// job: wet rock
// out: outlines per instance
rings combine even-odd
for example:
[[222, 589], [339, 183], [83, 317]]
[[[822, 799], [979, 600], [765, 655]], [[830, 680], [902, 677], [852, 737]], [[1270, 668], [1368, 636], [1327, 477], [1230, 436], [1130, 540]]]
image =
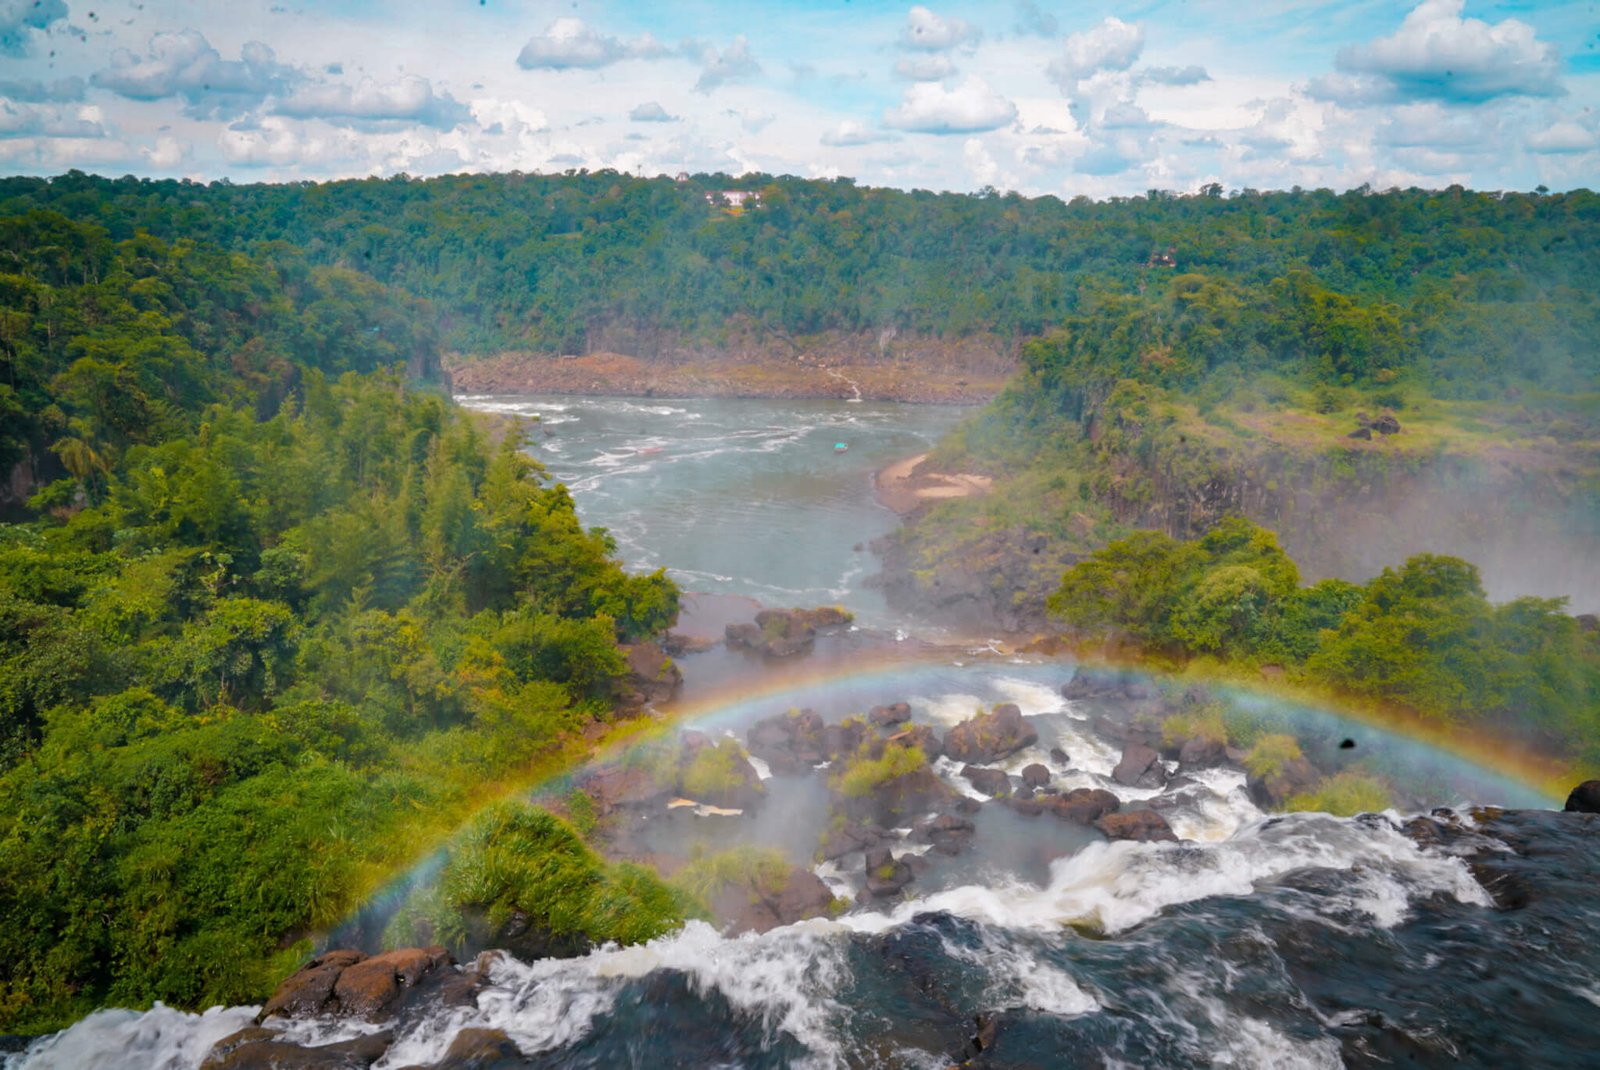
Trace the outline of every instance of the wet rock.
[[1139, 810], [1127, 812], [1106, 814], [1096, 819], [1092, 824], [1111, 840], [1130, 840], [1142, 842], [1153, 842], [1162, 841], [1177, 842], [1178, 838], [1162, 815], [1150, 810]]
[[520, 1050], [503, 1030], [469, 1027], [461, 1030], [453, 1040], [443, 1059], [435, 1065], [435, 1070], [517, 1070], [528, 1065]]
[[349, 949], [330, 950], [315, 958], [282, 982], [257, 1017], [258, 1022], [278, 1015], [297, 1018], [310, 1017], [320, 1014], [333, 998], [334, 987], [341, 972], [347, 967], [365, 958], [362, 952]]
[[659, 783], [643, 768], [612, 766], [595, 771], [580, 782], [581, 789], [592, 799], [597, 816], [606, 817], [621, 809], [653, 807], [669, 794], [671, 785]]
[[674, 658], [680, 658], [688, 654], [705, 652], [718, 644], [715, 639], [686, 635], [670, 631], [661, 639], [661, 647], [666, 654]]
[[867, 823], [853, 823], [824, 830], [819, 849], [824, 860], [832, 861], [858, 851], [863, 851], [894, 839], [894, 835], [878, 825]]
[[823, 734], [823, 748], [828, 761], [836, 760], [842, 755], [852, 755], [859, 749], [866, 736], [866, 726], [859, 720], [854, 719], [843, 723], [825, 726]]
[[835, 906], [835, 897], [824, 882], [809, 869], [793, 866], [776, 886], [765, 884], [756, 876], [726, 884], [713, 895], [709, 904], [714, 915], [727, 923], [727, 933], [765, 932], [777, 927], [829, 914]]
[[910, 705], [902, 701], [890, 705], [873, 707], [868, 714], [868, 722], [875, 727], [885, 728], [904, 723], [910, 720], [911, 712]]
[[1349, 433], [1347, 437], [1353, 439], [1370, 441], [1373, 437], [1372, 432], [1368, 427], [1359, 427]]
[[777, 925], [785, 925], [811, 918], [820, 917], [832, 911], [836, 898], [826, 884], [811, 870], [796, 866], [790, 873], [789, 878], [776, 904]]
[[1250, 775], [1246, 782], [1247, 791], [1256, 805], [1264, 809], [1282, 808], [1293, 795], [1314, 790], [1321, 778], [1315, 767], [1302, 757], [1282, 762], [1277, 768], [1262, 776]]
[[410, 948], [393, 951], [360, 960], [344, 968], [333, 987], [339, 1014], [374, 1019], [381, 1015], [400, 994], [403, 989], [415, 987], [427, 973], [452, 965], [453, 961], [444, 947]]
[[1064, 698], [1071, 700], [1114, 697], [1124, 697], [1124, 688], [1132, 678], [1121, 670], [1081, 666], [1075, 672], [1071, 680], [1060, 689]]
[[865, 860], [866, 887], [862, 898], [866, 900], [882, 900], [897, 897], [902, 889], [912, 881], [914, 875], [909, 864], [904, 860], [894, 858], [889, 848], [885, 846], [868, 849]]
[[751, 754], [766, 762], [774, 773], [791, 775], [809, 772], [812, 767], [826, 759], [825, 726], [820, 716], [810, 709], [777, 715], [757, 721], [747, 732], [748, 749]]
[[834, 607], [822, 607], [814, 609], [768, 609], [757, 613], [753, 623], [731, 624], [725, 627], [725, 639], [730, 646], [746, 648], [769, 657], [790, 657], [810, 651], [819, 630], [831, 630], [846, 625], [853, 619], [849, 613]]
[[626, 661], [627, 671], [620, 684], [619, 705], [626, 709], [636, 710], [649, 703], [665, 701], [673, 697], [682, 686], [682, 674], [660, 644], [648, 640], [620, 648]]
[[1051, 774], [1047, 767], [1039, 763], [1031, 763], [1022, 769], [1020, 775], [1024, 784], [1031, 788], [1037, 788], [1045, 786], [1050, 782]]
[[886, 739], [887, 743], [908, 747], [920, 748], [931, 763], [943, 754], [943, 744], [933, 728], [927, 725], [908, 725]]
[[1185, 771], [1208, 768], [1226, 764], [1228, 760], [1226, 743], [1222, 741], [1200, 737], [1194, 737], [1183, 742], [1178, 754], [1179, 766]]
[[1111, 774], [1116, 783], [1131, 787], [1157, 787], [1166, 781], [1165, 770], [1161, 763], [1160, 754], [1152, 747], [1143, 743], [1131, 742], [1125, 745], [1120, 761]]
[[913, 826], [912, 839], [932, 845], [933, 849], [950, 856], [958, 855], [970, 844], [975, 834], [975, 825], [968, 819], [952, 814], [944, 814], [937, 817], [923, 820]]
[[1070, 755], [1060, 747], [1052, 747], [1049, 751], [1049, 757], [1052, 763], [1059, 769], [1064, 771], [1070, 767]]
[[951, 728], [944, 738], [943, 751], [953, 760], [982, 765], [997, 762], [1038, 741], [1037, 732], [1028, 724], [1015, 704], [1005, 703], [996, 706], [991, 712], [978, 715]]
[[962, 768], [959, 775], [970, 782], [975, 789], [993, 798], [1005, 797], [1011, 794], [1010, 778], [1004, 770], [976, 766], [968, 764]]
[[1382, 413], [1368, 425], [1373, 431], [1386, 436], [1401, 432], [1401, 426], [1397, 418], [1391, 413]]
[[982, 807], [979, 801], [966, 796], [960, 796], [953, 804], [956, 813], [969, 814], [979, 813]]
[[365, 1070], [384, 1056], [393, 1040], [393, 1033], [386, 1031], [364, 1035], [350, 1040], [319, 1046], [304, 1046], [283, 1039], [281, 1035], [271, 1030], [252, 1027], [226, 1037], [213, 1046], [200, 1065], [200, 1070]]
[[1600, 780], [1589, 780], [1580, 784], [1571, 791], [1565, 805], [1564, 811], [1578, 813], [1600, 813]]
[[1043, 813], [1047, 805], [1045, 799], [1033, 795], [1030, 789], [1023, 789], [1026, 794], [1018, 794], [1011, 797], [1007, 804], [1015, 812], [1024, 816], [1037, 816]]
[[1046, 808], [1062, 819], [1085, 825], [1091, 824], [1103, 815], [1116, 812], [1120, 807], [1120, 800], [1112, 793], [1103, 789], [1078, 788], [1050, 799]]

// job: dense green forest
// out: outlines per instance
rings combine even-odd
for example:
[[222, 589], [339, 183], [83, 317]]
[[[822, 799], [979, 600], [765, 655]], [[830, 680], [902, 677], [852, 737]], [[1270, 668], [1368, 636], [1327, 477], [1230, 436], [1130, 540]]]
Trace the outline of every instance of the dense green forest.
[[627, 670], [620, 644], [660, 631], [676, 615], [677, 591], [665, 576], [625, 574], [605, 532], [582, 529], [564, 487], [552, 486], [510, 433], [497, 442], [433, 388], [405, 375], [438, 367], [429, 320], [412, 299], [344, 268], [312, 266], [286, 248], [267, 246], [248, 254], [142, 236], [121, 240], [45, 212], [0, 221], [5, 460], [28, 454], [52, 478], [37, 488], [19, 522], [0, 526], [0, 959], [0, 1030], [54, 1028], [106, 1001], [137, 1005], [156, 998], [187, 1007], [259, 999], [327, 926], [484, 800], [613, 715], [614, 693]]
[[1487, 601], [1475, 566], [1450, 556], [1421, 554], [1361, 585], [1333, 578], [1302, 587], [1298, 570], [1271, 533], [1239, 518], [1229, 518], [1196, 540], [1178, 541], [1156, 532], [1141, 532], [1111, 543], [1068, 570], [1048, 606], [1072, 631], [1087, 637], [1117, 639], [1145, 652], [1169, 658], [1210, 658], [1234, 665], [1278, 665], [1297, 680], [1327, 686], [1349, 695], [1397, 704], [1433, 719], [1517, 735], [1550, 751], [1600, 766], [1600, 631], [1566, 614], [1563, 600], [1523, 597], [1497, 606]]
[[[739, 324], [792, 339], [819, 332], [899, 329], [942, 335], [984, 332], [1021, 340], [1066, 328], [1058, 365], [1139, 366], [1166, 383], [1189, 382], [1210, 371], [1246, 373], [1264, 366], [1340, 384], [1412, 375], [1437, 393], [1481, 397], [1519, 379], [1572, 390], [1600, 376], [1591, 340], [1600, 324], [1591, 290], [1600, 268], [1600, 196], [1583, 190], [1563, 194], [1391, 191], [1201, 192], [1094, 201], [863, 188], [851, 183], [759, 175], [645, 179], [604, 171], [546, 175], [481, 175], [268, 185], [103, 179], [81, 174], [0, 180], [0, 217], [47, 209], [102, 228], [113, 241], [145, 234], [247, 251], [275, 242], [291, 243], [312, 264], [351, 268], [433, 304], [445, 345], [472, 353], [508, 348], [577, 353], [618, 327], [637, 337], [684, 336], [714, 342]], [[706, 192], [735, 187], [761, 191], [761, 206], [734, 215], [705, 202]]]

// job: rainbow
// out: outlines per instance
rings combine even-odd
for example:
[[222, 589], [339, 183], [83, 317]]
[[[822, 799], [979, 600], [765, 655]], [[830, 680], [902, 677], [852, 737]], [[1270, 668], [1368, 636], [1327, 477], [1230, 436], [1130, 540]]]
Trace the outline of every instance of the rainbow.
[[[624, 756], [629, 750], [683, 727], [720, 733], [794, 707], [813, 707], [830, 722], [879, 704], [907, 700], [914, 703], [965, 695], [985, 704], [1014, 699], [1005, 687], [1018, 684], [1053, 691], [1068, 679], [1077, 662], [1069, 659], [1011, 658], [982, 651], [967, 655], [918, 647], [906, 651], [882, 647], [832, 659], [809, 659], [790, 665], [770, 666], [755, 676], [740, 672], [724, 682], [696, 688], [692, 669], [686, 695], [663, 710], [659, 720], [605, 741], [579, 769], [542, 773], [527, 782], [508, 784], [485, 802], [548, 795], [565, 789], [582, 770]], [[1237, 679], [1210, 682], [1237, 709], [1259, 715], [1295, 735], [1348, 740], [1375, 771], [1414, 786], [1426, 795], [1455, 802], [1538, 808], [1560, 805], [1558, 772], [1546, 761], [1497, 740], [1399, 715], [1241, 684]], [[447, 846], [437, 847], [370, 896], [358, 915], [398, 903], [413, 886], [431, 879], [441, 865]], [[1154, 680], [1160, 674], [1135, 669]]]

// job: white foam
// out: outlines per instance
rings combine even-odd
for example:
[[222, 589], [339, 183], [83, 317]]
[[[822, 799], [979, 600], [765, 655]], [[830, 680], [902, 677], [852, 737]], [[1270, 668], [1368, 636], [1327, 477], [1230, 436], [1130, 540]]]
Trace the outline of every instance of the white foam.
[[213, 1008], [197, 1015], [170, 1009], [158, 1002], [147, 1013], [115, 1008], [96, 1011], [63, 1032], [36, 1041], [26, 1052], [0, 1060], [6, 1070], [89, 1070], [93, 1068], [137, 1067], [141, 1070], [194, 1070], [216, 1042], [252, 1024], [258, 1007]]
[[1051, 864], [1051, 882], [1042, 889], [1015, 879], [995, 886], [967, 885], [898, 905], [892, 912], [849, 915], [843, 921], [862, 931], [879, 931], [908, 922], [915, 913], [939, 909], [1002, 927], [1055, 931], [1065, 924], [1086, 924], [1111, 934], [1126, 930], [1170, 907], [1214, 896], [1246, 896], [1263, 884], [1303, 869], [1362, 870], [1362, 880], [1343, 896], [1325, 897], [1323, 909], [1356, 911], [1387, 928], [1402, 920], [1412, 895], [1443, 892], [1462, 902], [1488, 905], [1489, 898], [1458, 859], [1425, 853], [1389, 823], [1378, 824], [1317, 814], [1294, 814], [1250, 824], [1219, 843], [1191, 845], [1120, 842], [1096, 843]]

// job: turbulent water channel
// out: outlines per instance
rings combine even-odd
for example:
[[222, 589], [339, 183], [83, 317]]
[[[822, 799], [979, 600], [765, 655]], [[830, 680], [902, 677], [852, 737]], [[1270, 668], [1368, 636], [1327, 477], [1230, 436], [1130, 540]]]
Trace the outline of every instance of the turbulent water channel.
[[[719, 646], [681, 658], [686, 689], [667, 714], [710, 738], [746, 738], [756, 722], [802, 705], [831, 725], [878, 705], [906, 702], [911, 723], [942, 735], [983, 707], [1012, 702], [1038, 739], [994, 764], [1015, 779], [1031, 764], [1048, 769], [1050, 791], [1110, 790], [1126, 809], [1158, 811], [1178, 842], [1109, 841], [1095, 830], [984, 797], [946, 757], [932, 768], [950, 790], [973, 801], [971, 842], [955, 855], [932, 850], [903, 829], [891, 830], [895, 859], [919, 859], [917, 877], [896, 900], [859, 901], [867, 876], [860, 852], [817, 863], [818, 837], [829, 821], [825, 773], [778, 775], [761, 762], [765, 805], [741, 816], [681, 811], [639, 824], [632, 845], [638, 852], [684, 852], [695, 842], [772, 846], [857, 903], [841, 914], [732, 937], [701, 921], [641, 947], [601, 949], [575, 959], [493, 959], [473, 1006], [412, 1005], [396, 1021], [272, 1020], [287, 1041], [325, 1046], [392, 1029], [377, 1066], [676, 1067], [1255, 1067], [1592, 1065], [1600, 1025], [1600, 822], [1549, 810], [1550, 800], [1508, 778], [1326, 710], [1294, 709], [1245, 693], [1226, 697], [1245, 713], [1292, 727], [1309, 749], [1358, 758], [1404, 787], [1404, 809], [1354, 818], [1262, 812], [1245, 789], [1245, 772], [1226, 762], [1188, 768], [1171, 761], [1142, 786], [1113, 779], [1130, 721], [1161, 687], [1153, 680], [1118, 693], [1066, 698], [1073, 664], [1001, 653], [996, 644], [945, 635], [937, 622], [898, 618], [864, 582], [876, 564], [863, 545], [896, 523], [872, 498], [871, 472], [932, 443], [961, 416], [960, 410], [874, 404], [579, 398], [468, 398], [475, 408], [540, 416], [531, 450], [571, 491], [587, 523], [608, 527], [631, 566], [667, 568], [688, 592], [695, 626], [707, 631], [763, 605], [842, 604], [856, 613], [855, 629], [820, 640], [811, 655], [777, 664]], [[219, 1008], [196, 1016], [163, 1009], [103, 1012], [5, 1062], [6, 1070], [91, 1066], [198, 1067], [216, 1041], [251, 1024], [257, 1008]], [[474, 1029], [503, 1030], [516, 1052], [470, 1058], [459, 1041]], [[284, 1066], [368, 1065], [309, 1059]]]

